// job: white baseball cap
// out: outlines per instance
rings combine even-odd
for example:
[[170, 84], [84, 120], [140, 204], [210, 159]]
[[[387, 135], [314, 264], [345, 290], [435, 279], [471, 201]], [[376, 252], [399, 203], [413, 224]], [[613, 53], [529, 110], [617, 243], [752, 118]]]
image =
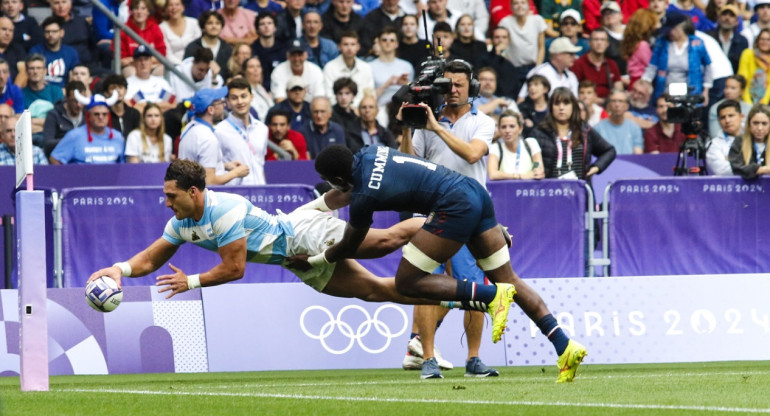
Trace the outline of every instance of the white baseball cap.
[[582, 48], [573, 44], [568, 37], [559, 37], [552, 41], [547, 52], [551, 55], [562, 53], [576, 53], [581, 52]]

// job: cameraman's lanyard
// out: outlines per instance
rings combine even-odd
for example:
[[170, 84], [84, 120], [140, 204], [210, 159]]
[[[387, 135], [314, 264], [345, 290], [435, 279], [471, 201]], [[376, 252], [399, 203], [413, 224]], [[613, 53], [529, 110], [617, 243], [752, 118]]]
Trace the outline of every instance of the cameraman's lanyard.
[[[226, 119], [230, 124], [241, 136], [244, 140], [248, 146], [251, 152], [255, 155], [257, 154], [257, 150], [253, 147], [248, 138], [248, 137], [244, 131], [235, 123], [228, 117]], [[249, 117], [251, 117], [250, 114]]]
[[[573, 162], [572, 156], [572, 152], [570, 139], [571, 135], [571, 129], [565, 137], [556, 137], [557, 157], [557, 161], [556, 166], [557, 170], [561, 171], [563, 160], [563, 150], [562, 143], [566, 144], [567, 150], [566, 159], [567, 165], [567, 169], [564, 173], [571, 171]], [[518, 165], [518, 158], [517, 163]]]

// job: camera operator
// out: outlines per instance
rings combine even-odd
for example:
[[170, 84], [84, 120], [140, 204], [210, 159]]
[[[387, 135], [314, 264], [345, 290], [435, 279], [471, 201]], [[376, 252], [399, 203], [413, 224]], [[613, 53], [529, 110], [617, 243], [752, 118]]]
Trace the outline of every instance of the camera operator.
[[711, 135], [711, 143], [706, 154], [706, 161], [708, 169], [713, 175], [722, 176], [726, 176], [733, 175], [733, 171], [728, 158], [730, 148], [736, 137], [742, 134], [743, 116], [740, 103], [734, 100], [725, 100], [717, 106], [717, 116], [721, 131], [716, 135]]
[[[414, 154], [473, 178], [486, 188], [487, 169], [484, 157], [487, 153], [495, 132], [495, 123], [491, 118], [475, 108], [469, 95], [473, 75], [471, 65], [464, 61], [455, 60], [447, 63], [443, 71], [443, 76], [451, 82], [451, 88], [444, 96], [445, 104], [439, 108], [438, 120], [428, 105], [424, 103], [420, 103], [427, 113], [427, 122], [425, 127], [416, 129], [413, 138], [410, 128], [404, 128], [400, 150], [406, 153]], [[434, 356], [433, 340], [437, 323], [447, 311], [428, 306], [415, 307], [415, 322], [422, 344], [424, 362], [422, 369], [422, 378], [440, 378], [441, 373], [435, 361], [429, 359]], [[465, 323], [468, 340], [468, 361], [466, 365], [466, 375], [479, 376], [498, 376], [497, 371], [486, 367], [478, 357], [484, 319], [483, 315], [476, 312], [467, 311]], [[467, 247], [463, 247], [451, 260], [454, 277], [459, 280], [466, 279], [473, 282], [483, 281], [484, 274], [476, 265]], [[396, 118], [402, 120], [403, 104]]]

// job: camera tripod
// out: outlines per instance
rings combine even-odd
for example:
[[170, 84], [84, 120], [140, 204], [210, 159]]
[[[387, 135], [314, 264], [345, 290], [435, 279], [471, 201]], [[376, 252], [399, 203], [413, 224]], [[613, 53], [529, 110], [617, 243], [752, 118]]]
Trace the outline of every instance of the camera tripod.
[[[686, 134], [686, 139], [680, 147], [674, 172], [674, 176], [699, 175], [703, 176], [707, 175], [706, 162], [706, 152], [708, 147], [702, 137], [698, 134]], [[695, 162], [693, 166], [688, 166], [688, 160], [691, 156]]]

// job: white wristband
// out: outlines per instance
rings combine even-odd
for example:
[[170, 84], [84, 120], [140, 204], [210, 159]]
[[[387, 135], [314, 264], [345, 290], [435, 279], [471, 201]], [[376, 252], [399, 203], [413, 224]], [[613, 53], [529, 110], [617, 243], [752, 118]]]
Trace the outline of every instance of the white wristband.
[[330, 262], [326, 259], [325, 255], [325, 251], [316, 255], [309, 257], [307, 261], [311, 266], [315, 267], [326, 264], [330, 264]]
[[200, 279], [200, 275], [199, 274], [196, 274], [187, 276], [188, 290], [196, 289], [201, 287]]
[[308, 203], [305, 204], [297, 208], [296, 210], [319, 210], [323, 212], [327, 212], [331, 210], [326, 203], [323, 194], [321, 196]]
[[129, 263], [127, 262], [118, 262], [113, 265], [113, 267], [118, 267], [121, 271], [121, 275], [124, 277], [130, 277], [132, 273], [132, 269]]

